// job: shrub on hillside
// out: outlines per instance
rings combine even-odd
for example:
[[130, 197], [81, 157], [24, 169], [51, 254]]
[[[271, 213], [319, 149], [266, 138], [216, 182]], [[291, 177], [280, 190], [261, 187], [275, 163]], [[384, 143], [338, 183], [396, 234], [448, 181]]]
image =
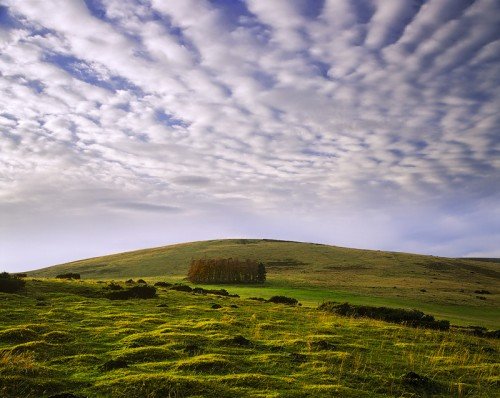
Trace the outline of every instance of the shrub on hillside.
[[110, 282], [107, 286], [104, 287], [104, 289], [115, 291], [119, 290], [123, 290], [123, 287], [120, 285], [114, 282]]
[[200, 287], [196, 287], [194, 288], [193, 288], [192, 292], [198, 294], [210, 294], [214, 295], [223, 296], [227, 297], [230, 296], [229, 292], [225, 289], [205, 289]]
[[80, 274], [76, 273], [63, 273], [65, 274], [60, 274], [56, 276], [56, 278], [61, 279], [81, 279], [81, 278]]
[[156, 290], [153, 286], [145, 285], [138, 285], [125, 290], [112, 291], [106, 294], [105, 297], [112, 300], [140, 299], [147, 299], [156, 297]]
[[468, 325], [470, 326], [454, 326], [454, 328], [468, 334], [470, 334], [481, 337], [500, 339], [500, 330], [489, 330], [486, 328], [482, 326]]
[[249, 297], [248, 299], [250, 300], [262, 302], [266, 302], [267, 301], [263, 298], [259, 297]]
[[318, 307], [318, 309], [338, 314], [338, 315], [354, 317], [363, 317], [380, 320], [392, 323], [401, 324], [413, 327], [421, 327], [440, 330], [448, 330], [450, 326], [449, 321], [441, 320], [435, 320], [433, 316], [425, 314], [417, 310], [408, 310], [399, 308], [395, 308], [353, 305], [348, 303], [325, 302]]
[[6, 272], [2, 272], [4, 273], [0, 273], [0, 292], [10, 293], [14, 293], [24, 290], [26, 282], [14, 275], [12, 275]]
[[298, 300], [297, 299], [284, 296], [273, 296], [268, 300], [266, 301], [273, 303], [278, 303], [290, 305], [294, 305], [298, 304]]
[[159, 281], [154, 284], [154, 286], [161, 287], [168, 287], [172, 286], [172, 284], [167, 282]]
[[180, 291], [187, 292], [192, 292], [193, 289], [189, 286], [180, 284], [177, 285], [177, 284], [170, 287], [170, 290]]

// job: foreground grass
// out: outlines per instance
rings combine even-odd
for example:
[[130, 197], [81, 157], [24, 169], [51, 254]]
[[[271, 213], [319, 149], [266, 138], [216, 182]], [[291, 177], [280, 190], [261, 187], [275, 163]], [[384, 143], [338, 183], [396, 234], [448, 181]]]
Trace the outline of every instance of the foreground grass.
[[[149, 300], [111, 301], [101, 297], [103, 283], [47, 280], [28, 280], [28, 292], [22, 295], [0, 294], [0, 397], [49, 397], [55, 393], [67, 392], [90, 397], [338, 397], [429, 396], [492, 397], [498, 392], [499, 376], [498, 351], [500, 347], [497, 340], [484, 339], [455, 332], [442, 332], [409, 328], [376, 321], [343, 318], [311, 308], [277, 305], [244, 299], [197, 295], [160, 289], [158, 298]], [[421, 383], [404, 378], [411, 371], [423, 377]], [[212, 310], [212, 304], [220, 304], [222, 308]]]

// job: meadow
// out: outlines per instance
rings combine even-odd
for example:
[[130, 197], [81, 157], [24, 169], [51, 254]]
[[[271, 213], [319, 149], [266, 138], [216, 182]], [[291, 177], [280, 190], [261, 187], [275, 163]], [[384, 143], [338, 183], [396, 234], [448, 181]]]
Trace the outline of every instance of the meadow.
[[[66, 393], [66, 397], [316, 397], [450, 397], [494, 397], [499, 391], [499, 344], [497, 339], [477, 337], [456, 329], [442, 331], [414, 328], [366, 319], [343, 317], [317, 309], [313, 304], [322, 294], [313, 297], [310, 305], [290, 306], [234, 297], [203, 295], [158, 288], [154, 299], [110, 300], [104, 296], [110, 283], [104, 281], [37, 279], [28, 278], [25, 291], [18, 294], [0, 293], [0, 396], [44, 398]], [[238, 287], [241, 294], [245, 288], [248, 294], [263, 296], [280, 287]], [[231, 294], [237, 291], [231, 286], [224, 286]]]
[[[461, 259], [382, 251], [353, 249], [319, 244], [261, 239], [228, 239], [186, 243], [86, 259], [33, 271], [29, 275], [37, 277], [53, 277], [60, 273], [77, 272], [85, 279], [102, 280], [106, 279], [147, 278], [153, 282], [166, 277], [173, 281], [184, 282], [191, 259], [214, 258], [231, 258], [250, 259], [265, 263], [267, 270], [267, 283], [263, 286], [247, 285], [231, 286], [232, 290], [244, 297], [261, 296], [267, 299], [273, 295], [289, 295], [297, 298], [305, 305], [315, 307], [326, 300], [347, 301], [356, 304], [371, 304], [407, 308], [417, 308], [458, 325], [477, 325], [499, 330], [500, 311], [499, 288], [500, 275], [498, 262], [473, 259]], [[225, 286], [216, 285], [209, 288], [220, 288]], [[476, 292], [489, 292], [482, 294]]]

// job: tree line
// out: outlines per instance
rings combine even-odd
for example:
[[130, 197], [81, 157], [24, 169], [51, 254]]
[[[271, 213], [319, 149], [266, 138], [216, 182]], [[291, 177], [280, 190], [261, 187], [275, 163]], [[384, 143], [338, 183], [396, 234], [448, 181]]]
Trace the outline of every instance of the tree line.
[[196, 283], [264, 283], [266, 279], [266, 270], [264, 264], [255, 260], [245, 259], [247, 260], [241, 260], [237, 258], [228, 258], [226, 259], [193, 259], [190, 264], [188, 275], [189, 281]]

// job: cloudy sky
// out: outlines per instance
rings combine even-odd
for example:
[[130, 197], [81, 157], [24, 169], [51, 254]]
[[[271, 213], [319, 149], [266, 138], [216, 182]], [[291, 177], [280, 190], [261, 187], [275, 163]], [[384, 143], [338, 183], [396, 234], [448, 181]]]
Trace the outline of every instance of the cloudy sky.
[[0, 269], [23, 270], [84, 257], [191, 240], [236, 237], [261, 237], [310, 241], [363, 248], [385, 249], [453, 256], [500, 256], [500, 1], [494, 0], [53, 0], [0, 0]]

